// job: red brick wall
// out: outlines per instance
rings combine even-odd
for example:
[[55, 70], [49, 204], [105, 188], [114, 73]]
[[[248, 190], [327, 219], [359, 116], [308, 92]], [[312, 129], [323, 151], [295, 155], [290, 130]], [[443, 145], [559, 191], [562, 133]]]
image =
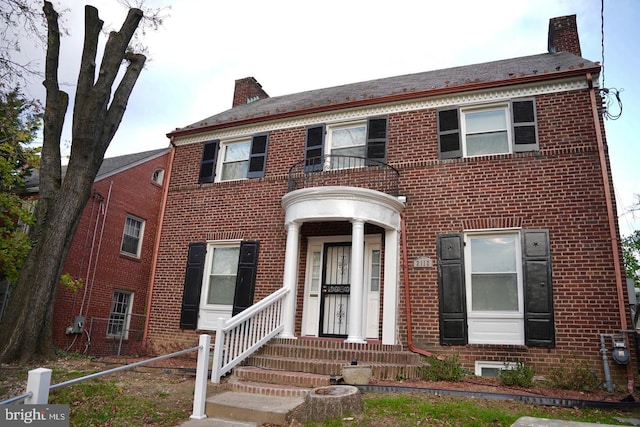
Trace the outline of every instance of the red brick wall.
[[[477, 359], [491, 361], [519, 360], [532, 365], [541, 374], [566, 359], [583, 358], [599, 373], [602, 367], [599, 345], [599, 334], [617, 332], [621, 329], [605, 199], [588, 91], [536, 96], [540, 152], [438, 161], [436, 110], [411, 111], [389, 115], [387, 159], [400, 173], [400, 193], [407, 196], [406, 219], [414, 344], [439, 353], [459, 354], [469, 370]], [[413, 260], [423, 255], [436, 261], [436, 239], [438, 234], [461, 231], [470, 224], [515, 224], [525, 229], [549, 229], [552, 258], [556, 340], [554, 349], [476, 345], [444, 347], [439, 346], [437, 268], [413, 268]], [[265, 179], [197, 185], [202, 145], [177, 146], [164, 227], [162, 233], [150, 326], [150, 336], [157, 348], [175, 344], [194, 345], [198, 332], [179, 330], [179, 319], [188, 244], [231, 233], [238, 238], [259, 240], [261, 245], [258, 269], [256, 300], [281, 286], [286, 236], [283, 210], [279, 203], [287, 188], [287, 171], [292, 164], [304, 158], [305, 128], [271, 131]], [[298, 309], [296, 331], [300, 330], [306, 237], [316, 234], [314, 225], [305, 225], [302, 230]], [[401, 281], [399, 308], [399, 338], [406, 343], [405, 291]], [[615, 378], [623, 379], [624, 369], [615, 365], [612, 369]], [[337, 223], [335, 233], [344, 232]]]
[[[63, 271], [83, 280], [85, 284], [76, 294], [59, 285], [54, 313], [53, 334], [55, 344], [63, 350], [84, 351], [86, 346], [86, 335], [80, 336], [65, 333], [66, 327], [72, 325], [77, 315], [81, 314], [86, 317], [86, 327], [91, 336], [90, 354], [116, 354], [119, 343], [106, 339], [106, 321], [109, 317], [114, 290], [134, 292], [132, 314], [146, 315], [147, 297], [155, 239], [162, 197], [162, 187], [152, 181], [152, 174], [157, 168], [167, 170], [169, 154], [159, 157], [94, 183], [93, 189], [103, 197], [106, 216], [104, 231], [101, 236], [103, 216], [100, 217], [96, 228], [99, 205], [97, 196], [89, 199], [75, 235]], [[145, 221], [140, 259], [120, 254], [120, 251], [126, 215], [132, 215]], [[130, 340], [124, 343], [123, 353], [138, 351], [144, 325], [144, 317], [133, 316], [130, 329], [140, 329], [139, 333], [130, 333]]]

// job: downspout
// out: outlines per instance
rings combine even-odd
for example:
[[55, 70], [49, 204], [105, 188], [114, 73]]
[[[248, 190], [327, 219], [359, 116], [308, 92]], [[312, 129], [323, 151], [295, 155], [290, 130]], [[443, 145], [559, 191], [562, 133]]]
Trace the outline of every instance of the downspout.
[[172, 136], [170, 142], [172, 148], [166, 173], [165, 172], [164, 186], [160, 210], [158, 217], [158, 223], [153, 250], [153, 255], [150, 274], [147, 298], [145, 323], [142, 340], [143, 344], [147, 342], [150, 315], [155, 278], [155, 273], [157, 264], [161, 233], [163, 225], [168, 194], [169, 185], [175, 153], [175, 145]]
[[409, 284], [408, 261], [407, 247], [406, 226], [405, 217], [404, 213], [401, 213], [401, 240], [403, 257], [402, 258], [402, 263], [404, 279], [405, 297], [405, 311], [407, 326], [407, 339], [408, 349], [413, 352], [428, 357], [435, 356], [431, 352], [418, 348], [413, 345], [412, 332], [412, 323], [410, 299], [410, 288]]
[[[616, 282], [621, 328], [623, 331], [627, 329], [626, 308], [624, 302], [624, 293], [622, 279], [622, 270], [620, 262], [620, 256], [618, 248], [618, 235], [616, 229], [611, 190], [606, 157], [600, 120], [597, 104], [594, 85], [591, 73], [587, 73], [586, 76], [589, 88], [592, 111], [595, 130], [598, 147], [599, 158], [605, 194], [611, 244]], [[633, 393], [634, 389], [634, 378], [631, 364], [627, 362], [627, 388], [629, 393]], [[625, 333], [625, 340], [628, 340]], [[627, 341], [627, 348], [630, 348]]]

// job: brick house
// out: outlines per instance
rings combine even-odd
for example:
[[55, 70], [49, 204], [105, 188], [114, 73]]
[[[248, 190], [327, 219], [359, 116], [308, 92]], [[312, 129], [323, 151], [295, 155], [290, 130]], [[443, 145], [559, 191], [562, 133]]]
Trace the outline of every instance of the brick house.
[[[104, 159], [93, 185], [93, 191], [81, 218], [62, 271], [83, 280], [84, 285], [75, 292], [63, 286], [58, 287], [54, 310], [53, 337], [55, 345], [62, 350], [85, 352], [92, 355], [127, 354], [140, 350], [142, 333], [147, 309], [148, 290], [164, 185], [164, 180], [171, 149], [166, 148]], [[37, 175], [30, 187], [37, 192]], [[84, 323], [80, 328], [78, 322]]]
[[[157, 258], [146, 337], [156, 350], [193, 345], [199, 332], [215, 331], [219, 318], [228, 318], [283, 287], [289, 290], [282, 311], [285, 324], [280, 339], [336, 340], [356, 344], [399, 345], [422, 354], [459, 354], [463, 365], [481, 375], [516, 360], [534, 367], [540, 375], [571, 360], [583, 361], [602, 376], [600, 335], [621, 333], [629, 322], [616, 214], [598, 85], [600, 65], [581, 57], [575, 15], [550, 20], [547, 53], [351, 84], [270, 98], [254, 78], [237, 79], [232, 109], [169, 133], [174, 153]], [[629, 364], [612, 366], [612, 375], [618, 380], [633, 379]]]

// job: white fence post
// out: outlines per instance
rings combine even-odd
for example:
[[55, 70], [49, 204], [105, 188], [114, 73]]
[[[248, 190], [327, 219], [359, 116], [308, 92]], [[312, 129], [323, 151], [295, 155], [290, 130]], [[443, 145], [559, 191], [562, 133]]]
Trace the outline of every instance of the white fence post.
[[25, 404], [47, 404], [51, 379], [52, 370], [47, 368], [38, 368], [33, 370], [28, 371], [27, 392], [32, 392], [31, 396], [25, 399]]
[[205, 410], [208, 375], [209, 358], [211, 338], [208, 334], [201, 334], [199, 340], [200, 349], [198, 351], [197, 365], [194, 394], [193, 411], [190, 418], [195, 419], [202, 419], [206, 418]]
[[216, 332], [216, 336], [215, 340], [213, 361], [212, 368], [212, 374], [211, 379], [212, 383], [220, 383], [221, 373], [221, 368], [223, 359], [224, 343], [224, 325], [225, 321], [224, 318], [218, 318], [218, 326]]

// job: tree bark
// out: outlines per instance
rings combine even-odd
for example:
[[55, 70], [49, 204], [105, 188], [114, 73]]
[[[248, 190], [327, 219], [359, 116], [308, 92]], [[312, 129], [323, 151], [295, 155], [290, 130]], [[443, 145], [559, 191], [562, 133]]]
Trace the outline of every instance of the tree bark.
[[[98, 78], [94, 83], [98, 38], [103, 24], [96, 9], [90, 6], [85, 7], [85, 40], [74, 106], [71, 152], [65, 176], [61, 179], [60, 141], [68, 99], [67, 93], [60, 91], [57, 77], [60, 39], [58, 16], [51, 3], [45, 1], [44, 10], [48, 27], [48, 40], [45, 73], [46, 100], [40, 180], [40, 195], [34, 245], [24, 264], [10, 298], [8, 307], [0, 327], [0, 341], [4, 346], [0, 351], [0, 362], [16, 361], [25, 362], [40, 356], [52, 356], [53, 348], [51, 325], [57, 285], [79, 220], [91, 192], [91, 188], [107, 149], [122, 119], [131, 92], [142, 70], [146, 57], [127, 52], [129, 43], [142, 18], [142, 10], [131, 9], [120, 31], [111, 33], [105, 47]], [[111, 94], [121, 65], [125, 60], [129, 62], [127, 70], [119, 82], [112, 99]]]

